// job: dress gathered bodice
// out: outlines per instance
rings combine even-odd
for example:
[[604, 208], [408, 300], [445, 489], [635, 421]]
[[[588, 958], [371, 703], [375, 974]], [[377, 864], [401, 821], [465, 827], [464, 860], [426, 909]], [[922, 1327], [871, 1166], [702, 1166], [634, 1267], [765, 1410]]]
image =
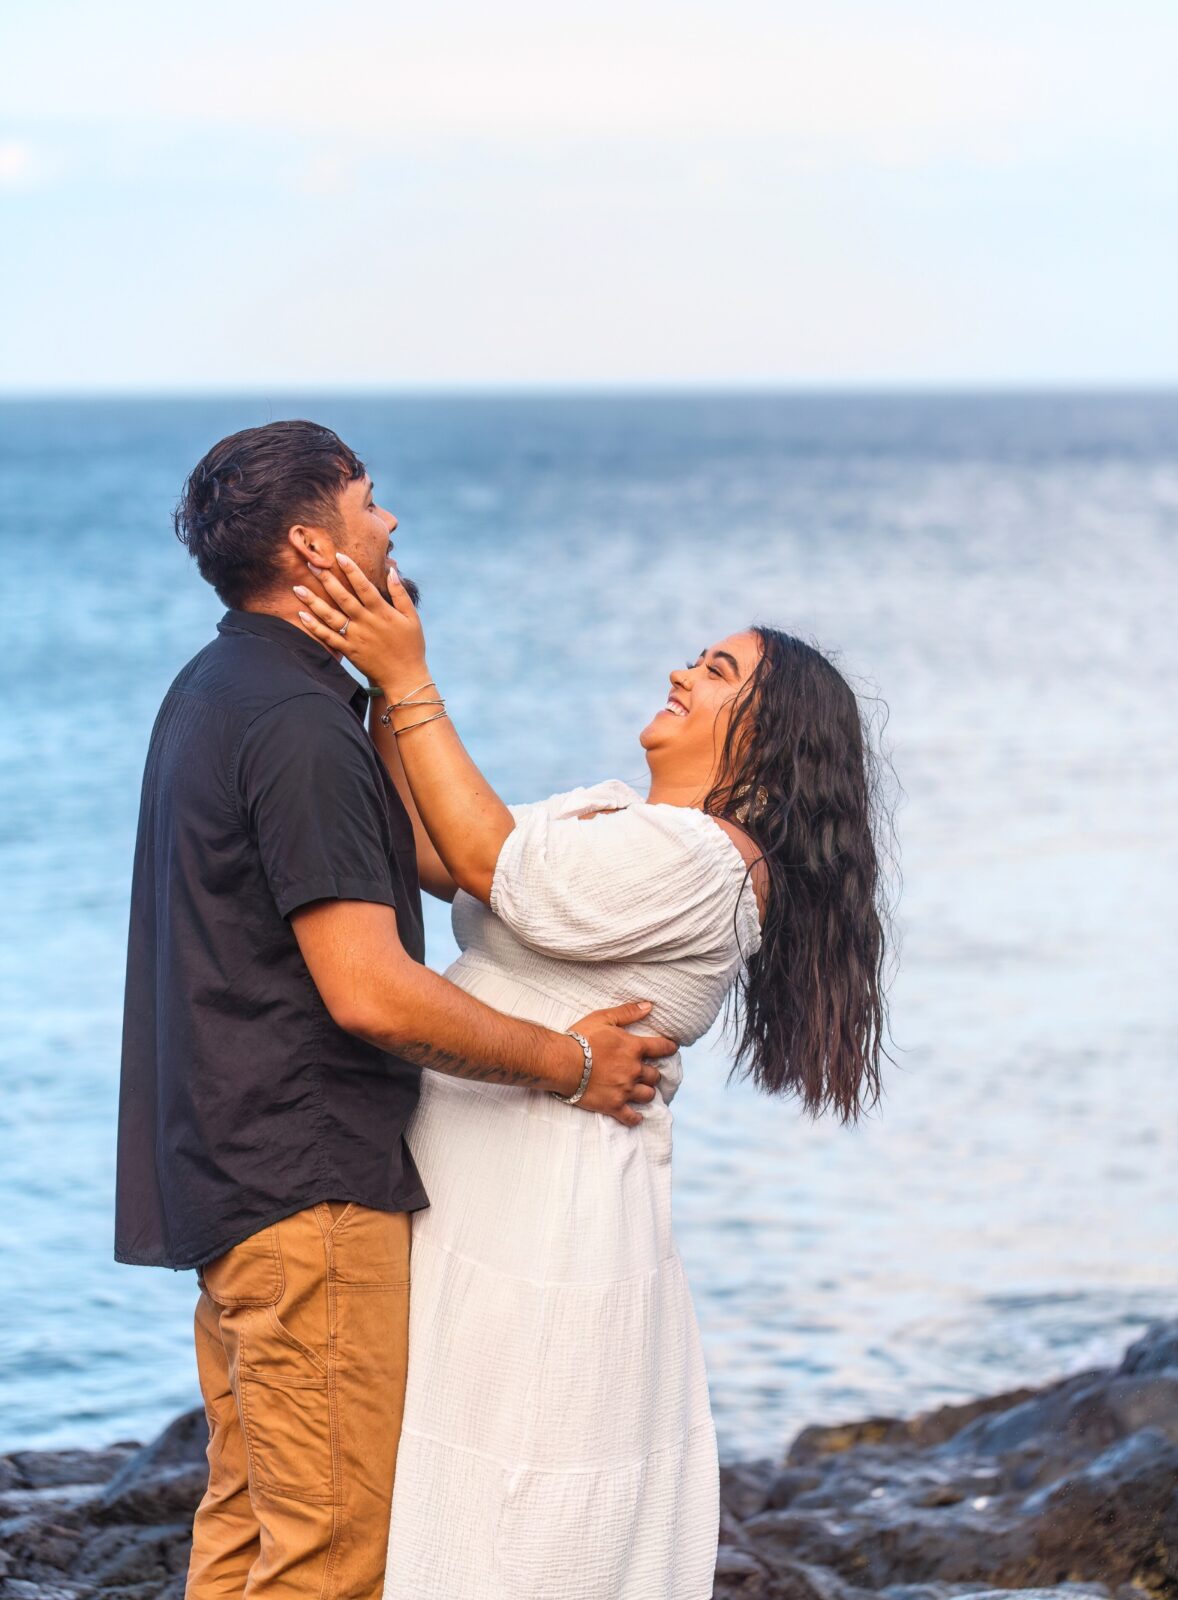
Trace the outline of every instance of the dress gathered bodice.
[[[495, 873], [490, 907], [460, 891], [453, 906], [453, 930], [462, 954], [446, 974], [455, 983], [478, 992], [481, 973], [491, 968], [548, 1000], [573, 1006], [575, 1016], [628, 999], [650, 999], [654, 1010], [638, 1031], [665, 1034], [687, 1047], [714, 1023], [741, 965], [759, 947], [760, 931], [755, 895], [747, 867], [734, 842], [712, 817], [695, 809], [646, 802], [625, 783], [612, 780], [511, 809], [516, 826], [503, 847]], [[682, 1078], [679, 1055], [662, 1062], [662, 1099], [670, 1101]]]

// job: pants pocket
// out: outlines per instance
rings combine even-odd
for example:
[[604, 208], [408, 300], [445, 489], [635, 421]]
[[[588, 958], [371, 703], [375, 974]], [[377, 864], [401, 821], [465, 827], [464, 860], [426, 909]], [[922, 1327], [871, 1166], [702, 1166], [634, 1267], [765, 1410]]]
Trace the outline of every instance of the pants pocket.
[[237, 1244], [217, 1258], [204, 1264], [199, 1274], [202, 1286], [214, 1301], [222, 1307], [271, 1306], [281, 1298], [284, 1287], [284, 1272], [276, 1225], [271, 1225]]
[[289, 1333], [273, 1306], [250, 1311], [241, 1337], [239, 1378], [241, 1415], [248, 1448], [252, 1481], [258, 1489], [306, 1501], [329, 1502], [333, 1499], [333, 1471], [330, 1403], [327, 1366], [319, 1354]]

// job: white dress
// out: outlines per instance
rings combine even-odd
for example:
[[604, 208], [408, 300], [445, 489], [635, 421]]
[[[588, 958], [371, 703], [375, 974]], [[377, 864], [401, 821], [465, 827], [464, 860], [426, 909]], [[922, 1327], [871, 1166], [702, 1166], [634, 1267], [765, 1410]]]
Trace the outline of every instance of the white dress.
[[[702, 1351], [688, 1286], [671, 1230], [671, 1099], [682, 1077], [678, 1053], [661, 1063], [662, 1087], [638, 1129], [563, 1104], [545, 1092], [475, 1083], [428, 1072], [408, 1138], [432, 1203], [413, 1219], [408, 1381], [391, 1519], [385, 1600], [708, 1600], [712, 1593], [718, 1529], [718, 1464]], [[511, 810], [517, 825], [502, 847], [488, 907], [460, 892], [452, 921], [462, 953], [446, 976], [496, 1009], [562, 1030], [593, 1009], [646, 997], [655, 1007], [641, 1029], [691, 1044], [712, 1024], [742, 963], [759, 945], [755, 896], [738, 848], [717, 822], [698, 810], [648, 803], [623, 783], [611, 781]], [[600, 806], [623, 808], [584, 820], [577, 813]]]

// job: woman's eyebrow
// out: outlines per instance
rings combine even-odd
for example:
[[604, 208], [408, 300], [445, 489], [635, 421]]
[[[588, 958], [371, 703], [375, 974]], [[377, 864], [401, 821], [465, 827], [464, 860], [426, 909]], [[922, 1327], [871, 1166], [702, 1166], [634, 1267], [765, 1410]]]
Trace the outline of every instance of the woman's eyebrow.
[[[734, 656], [728, 652], [718, 650], [713, 652], [713, 658], [727, 662], [735, 675], [739, 677], [740, 671], [738, 664]], [[706, 656], [706, 652], [702, 653]]]

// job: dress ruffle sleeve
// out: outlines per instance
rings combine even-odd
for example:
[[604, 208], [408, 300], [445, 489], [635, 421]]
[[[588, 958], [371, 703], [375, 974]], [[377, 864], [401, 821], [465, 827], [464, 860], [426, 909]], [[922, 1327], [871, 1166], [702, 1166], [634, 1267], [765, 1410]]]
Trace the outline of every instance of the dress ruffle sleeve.
[[524, 945], [567, 960], [673, 960], [679, 956], [730, 951], [735, 917], [742, 949], [747, 956], [757, 944], [755, 904], [740, 851], [715, 821], [700, 811], [668, 805], [639, 803], [586, 818], [560, 814], [560, 807], [553, 803], [511, 808], [517, 825], [502, 846], [491, 888], [490, 907]]

